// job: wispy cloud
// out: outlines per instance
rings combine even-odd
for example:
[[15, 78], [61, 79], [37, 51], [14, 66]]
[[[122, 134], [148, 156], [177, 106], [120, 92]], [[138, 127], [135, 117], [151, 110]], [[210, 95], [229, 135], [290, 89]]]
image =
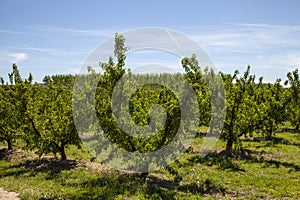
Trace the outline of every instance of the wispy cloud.
[[55, 26], [34, 26], [30, 27], [26, 27], [37, 31], [55, 32], [68, 33], [70, 33], [82, 35], [93, 36], [108, 37], [113, 35], [115, 33], [111, 30], [97, 29], [93, 30], [83, 29], [77, 29], [65, 27]]
[[219, 26], [195, 27], [180, 28], [184, 32], [188, 35], [207, 51], [217, 68], [222, 71], [231, 72], [236, 68], [242, 70], [248, 65], [252, 66], [253, 70], [266, 77], [267, 80], [274, 81], [275, 78], [280, 77], [285, 78], [286, 72], [300, 67], [300, 26], [287, 26], [264, 24], [252, 24], [242, 23], [238, 24], [230, 23], [226, 23], [225, 25]]
[[59, 49], [45, 48], [38, 48], [32, 47], [26, 48], [14, 47], [13, 49], [23, 50], [30, 51], [34, 51], [46, 53], [56, 55], [61, 55], [65, 53], [65, 51]]
[[16, 34], [20, 34], [25, 35], [31, 34], [33, 33], [23, 32], [16, 31], [6, 30], [0, 29], [0, 33]]
[[249, 23], [227, 23], [225, 24], [237, 26], [250, 27], [267, 28], [285, 29], [287, 29], [300, 30], [300, 26], [296, 25], [289, 25], [291, 26], [283, 25], [277, 25], [265, 24]]
[[198, 31], [194, 31], [190, 36], [195, 40], [206, 46], [217, 48], [245, 49], [252, 50], [263, 49], [277, 47], [300, 47], [300, 27], [296, 26], [289, 26], [277, 28], [261, 25], [254, 26], [254, 25], [249, 26], [243, 25], [233, 25], [231, 26], [219, 27], [214, 30]]
[[[247, 65], [251, 65], [254, 72], [259, 73], [264, 76], [266, 80], [274, 81], [276, 77], [285, 77], [286, 72], [300, 66], [300, 26], [282, 26], [266, 24], [253, 24], [241, 23], [239, 24], [229, 23], [217, 26], [193, 27], [174, 27], [174, 29], [183, 33], [188, 36], [201, 46], [208, 54], [219, 70], [231, 73], [235, 69], [244, 70]], [[78, 47], [79, 49], [65, 45], [56, 45], [52, 44], [47, 47], [47, 43], [30, 43], [30, 46], [18, 46], [21, 44], [13, 44], [15, 47], [7, 47], [9, 52], [1, 52], [0, 59], [1, 63], [27, 61], [22, 63], [27, 66], [35, 67], [36, 72], [41, 67], [50, 69], [57, 73], [64, 72], [68, 72], [67, 69], [72, 72], [76, 72], [77, 67], [87, 64], [81, 62], [88, 56], [97, 67], [99, 61], [107, 61], [108, 56], [113, 54], [113, 38], [108, 45], [101, 46], [99, 52], [93, 53], [94, 57], [89, 54], [91, 49], [87, 45]], [[52, 26], [34, 26], [32, 27], [26, 27], [28, 31], [34, 33], [52, 37], [51, 31], [55, 37], [61, 34], [65, 40], [65, 36], [75, 36], [76, 39], [81, 38], [90, 38], [95, 36], [99, 37], [110, 38], [114, 35], [115, 31], [108, 29], [95, 29], [91, 30]], [[178, 69], [181, 69], [180, 62], [172, 57], [168, 57], [163, 53], [156, 55], [150, 48], [146, 51], [135, 51], [132, 57], [128, 55], [126, 64], [130, 67], [135, 67], [140, 66], [157, 61], [158, 63]], [[132, 41], [127, 45], [139, 46], [139, 42], [147, 40], [147, 46], [165, 46], [166, 49], [178, 48], [183, 45], [184, 41], [177, 41], [178, 46], [172, 44], [172, 38], [167, 39], [164, 37], [154, 37], [156, 33], [151, 32], [147, 35], [138, 34], [125, 37], [127, 42]], [[0, 32], [23, 34], [22, 32], [0, 30]], [[203, 60], [201, 57], [199, 60], [202, 67]], [[70, 41], [74, 38], [70, 37]], [[63, 69], [65, 71], [58, 71]]]

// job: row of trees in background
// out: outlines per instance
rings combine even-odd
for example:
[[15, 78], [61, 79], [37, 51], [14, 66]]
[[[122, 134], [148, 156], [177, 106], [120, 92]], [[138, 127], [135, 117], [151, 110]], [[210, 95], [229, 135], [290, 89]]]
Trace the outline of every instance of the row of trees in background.
[[[17, 67], [14, 63], [12, 73], [9, 74], [9, 82], [5, 82], [1, 77], [0, 96], [0, 141], [7, 141], [8, 149], [12, 149], [13, 143], [17, 140], [23, 141], [24, 148], [34, 150], [40, 155], [47, 153], [60, 153], [62, 161], [67, 158], [65, 151], [66, 146], [71, 144], [81, 147], [81, 142], [78, 131], [75, 126], [72, 109], [72, 98], [73, 86], [76, 76], [70, 75], [45, 76], [43, 84], [33, 83], [32, 75], [25, 79], [21, 77]], [[300, 82], [298, 69], [287, 74], [287, 79], [283, 84], [279, 78], [273, 83], [264, 83], [261, 77], [257, 83], [255, 75], [250, 75], [250, 66], [241, 76], [237, 70], [232, 74], [219, 73], [224, 85], [226, 96], [226, 102], [220, 98], [219, 104], [226, 106], [226, 115], [223, 129], [221, 131], [221, 136], [226, 142], [226, 148], [231, 149], [235, 143], [238, 147], [242, 136], [251, 136], [255, 133], [263, 135], [270, 138], [280, 123], [289, 121], [294, 128], [299, 130], [300, 122]], [[166, 109], [167, 115], [163, 128], [156, 130], [155, 138], [137, 138], [128, 135], [120, 129], [114, 120], [113, 111], [111, 107], [111, 97], [118, 80], [126, 73], [125, 64], [126, 54], [125, 40], [122, 35], [116, 34], [114, 56], [109, 59], [108, 63], [102, 63], [101, 67], [106, 71], [101, 75], [97, 74], [99, 81], [96, 94], [96, 107], [97, 116], [106, 137], [121, 147], [132, 152], [136, 151], [145, 152], [156, 150], [167, 144], [176, 132], [180, 125], [180, 105], [173, 94], [167, 88], [156, 85], [148, 85], [140, 89], [131, 96], [129, 108], [131, 117], [135, 123], [141, 126], [151, 124], [149, 113], [152, 105], [159, 104]], [[186, 72], [185, 77], [190, 83], [197, 96], [200, 110], [199, 120], [199, 126], [209, 126], [211, 117], [214, 113], [211, 98], [219, 98], [212, 95], [211, 90], [207, 85], [207, 76], [215, 76], [214, 71], [207, 69], [201, 69], [194, 54], [191, 58], [184, 58], [181, 63]], [[177, 75], [133, 75], [129, 70], [128, 74], [136, 79], [148, 79], [165, 76], [166, 81]], [[92, 76], [96, 73], [92, 68], [88, 68], [91, 73], [85, 76]], [[214, 86], [218, 92], [222, 92], [219, 85]], [[125, 98], [120, 92], [120, 98]], [[159, 112], [153, 115], [160, 116]], [[156, 128], [162, 125], [156, 124]]]
[[[250, 66], [248, 66], [245, 72], [241, 75], [237, 69], [233, 74], [227, 74], [219, 72], [223, 82], [226, 95], [226, 116], [224, 122], [224, 126], [221, 132], [221, 138], [226, 141], [226, 149], [232, 149], [234, 144], [241, 146], [240, 139], [242, 136], [246, 137], [251, 136], [255, 133], [266, 137], [266, 139], [270, 139], [280, 124], [288, 121], [298, 132], [300, 124], [300, 82], [298, 68], [291, 72], [287, 73], [287, 79], [283, 84], [279, 78], [273, 83], [263, 83], [263, 76], [256, 81], [255, 75], [250, 74]], [[195, 57], [194, 55], [190, 58], [183, 58], [182, 63], [183, 67], [187, 73], [187, 77], [200, 98], [198, 99], [200, 107], [202, 118], [200, 126], [209, 126], [209, 121], [212, 115], [211, 106], [212, 108], [211, 100], [219, 97], [211, 97], [213, 91], [207, 87], [207, 82], [205, 77], [211, 77], [212, 72], [206, 69], [201, 70]], [[222, 92], [218, 88], [214, 93]], [[214, 83], [214, 87], [218, 87], [218, 84]]]
[[27, 79], [22, 79], [17, 67], [14, 63], [12, 73], [9, 74], [9, 82], [5, 83], [1, 78], [0, 96], [1, 100], [0, 107], [0, 140], [6, 141], [8, 145], [8, 149], [12, 149], [12, 143], [20, 138], [24, 144], [24, 148], [36, 151], [40, 156], [44, 153], [60, 153], [62, 160], [66, 159], [65, 146], [72, 144], [80, 146], [80, 141], [73, 121], [72, 110], [72, 81], [74, 81], [74, 77], [70, 75], [61, 75], [44, 78], [44, 84], [34, 83], [31, 73]]

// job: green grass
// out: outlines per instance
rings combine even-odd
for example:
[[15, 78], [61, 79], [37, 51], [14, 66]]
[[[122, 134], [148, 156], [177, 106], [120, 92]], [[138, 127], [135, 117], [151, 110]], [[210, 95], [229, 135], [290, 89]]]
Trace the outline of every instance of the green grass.
[[[66, 151], [71, 159], [67, 162], [62, 162], [49, 158], [37, 159], [28, 152], [13, 152], [10, 156], [5, 149], [0, 151], [0, 187], [20, 193], [21, 199], [300, 199], [300, 133], [288, 132], [281, 132], [269, 141], [259, 137], [243, 140], [243, 150], [230, 152], [222, 150], [224, 142], [218, 141], [215, 150], [204, 158], [199, 158], [198, 151], [202, 141], [200, 137], [194, 141], [192, 153], [187, 153], [177, 161], [171, 164], [170, 168], [151, 173], [144, 183], [138, 174], [129, 174], [111, 170], [101, 165], [81, 160], [89, 156], [85, 150], [76, 150], [73, 146]], [[169, 173], [172, 168], [175, 173]]]

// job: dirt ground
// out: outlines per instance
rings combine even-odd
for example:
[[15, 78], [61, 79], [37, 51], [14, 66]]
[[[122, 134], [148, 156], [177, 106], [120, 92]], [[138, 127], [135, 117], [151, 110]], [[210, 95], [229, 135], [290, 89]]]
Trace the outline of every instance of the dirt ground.
[[10, 192], [6, 191], [2, 188], [0, 188], [0, 200], [19, 200], [18, 195], [18, 194], [14, 192]]

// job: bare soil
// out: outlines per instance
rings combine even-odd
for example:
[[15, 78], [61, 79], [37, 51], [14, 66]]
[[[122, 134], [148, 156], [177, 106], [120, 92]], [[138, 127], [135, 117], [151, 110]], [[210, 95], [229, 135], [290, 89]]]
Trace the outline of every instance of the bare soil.
[[19, 200], [19, 194], [18, 194], [14, 192], [5, 191], [3, 188], [0, 188], [0, 200]]

